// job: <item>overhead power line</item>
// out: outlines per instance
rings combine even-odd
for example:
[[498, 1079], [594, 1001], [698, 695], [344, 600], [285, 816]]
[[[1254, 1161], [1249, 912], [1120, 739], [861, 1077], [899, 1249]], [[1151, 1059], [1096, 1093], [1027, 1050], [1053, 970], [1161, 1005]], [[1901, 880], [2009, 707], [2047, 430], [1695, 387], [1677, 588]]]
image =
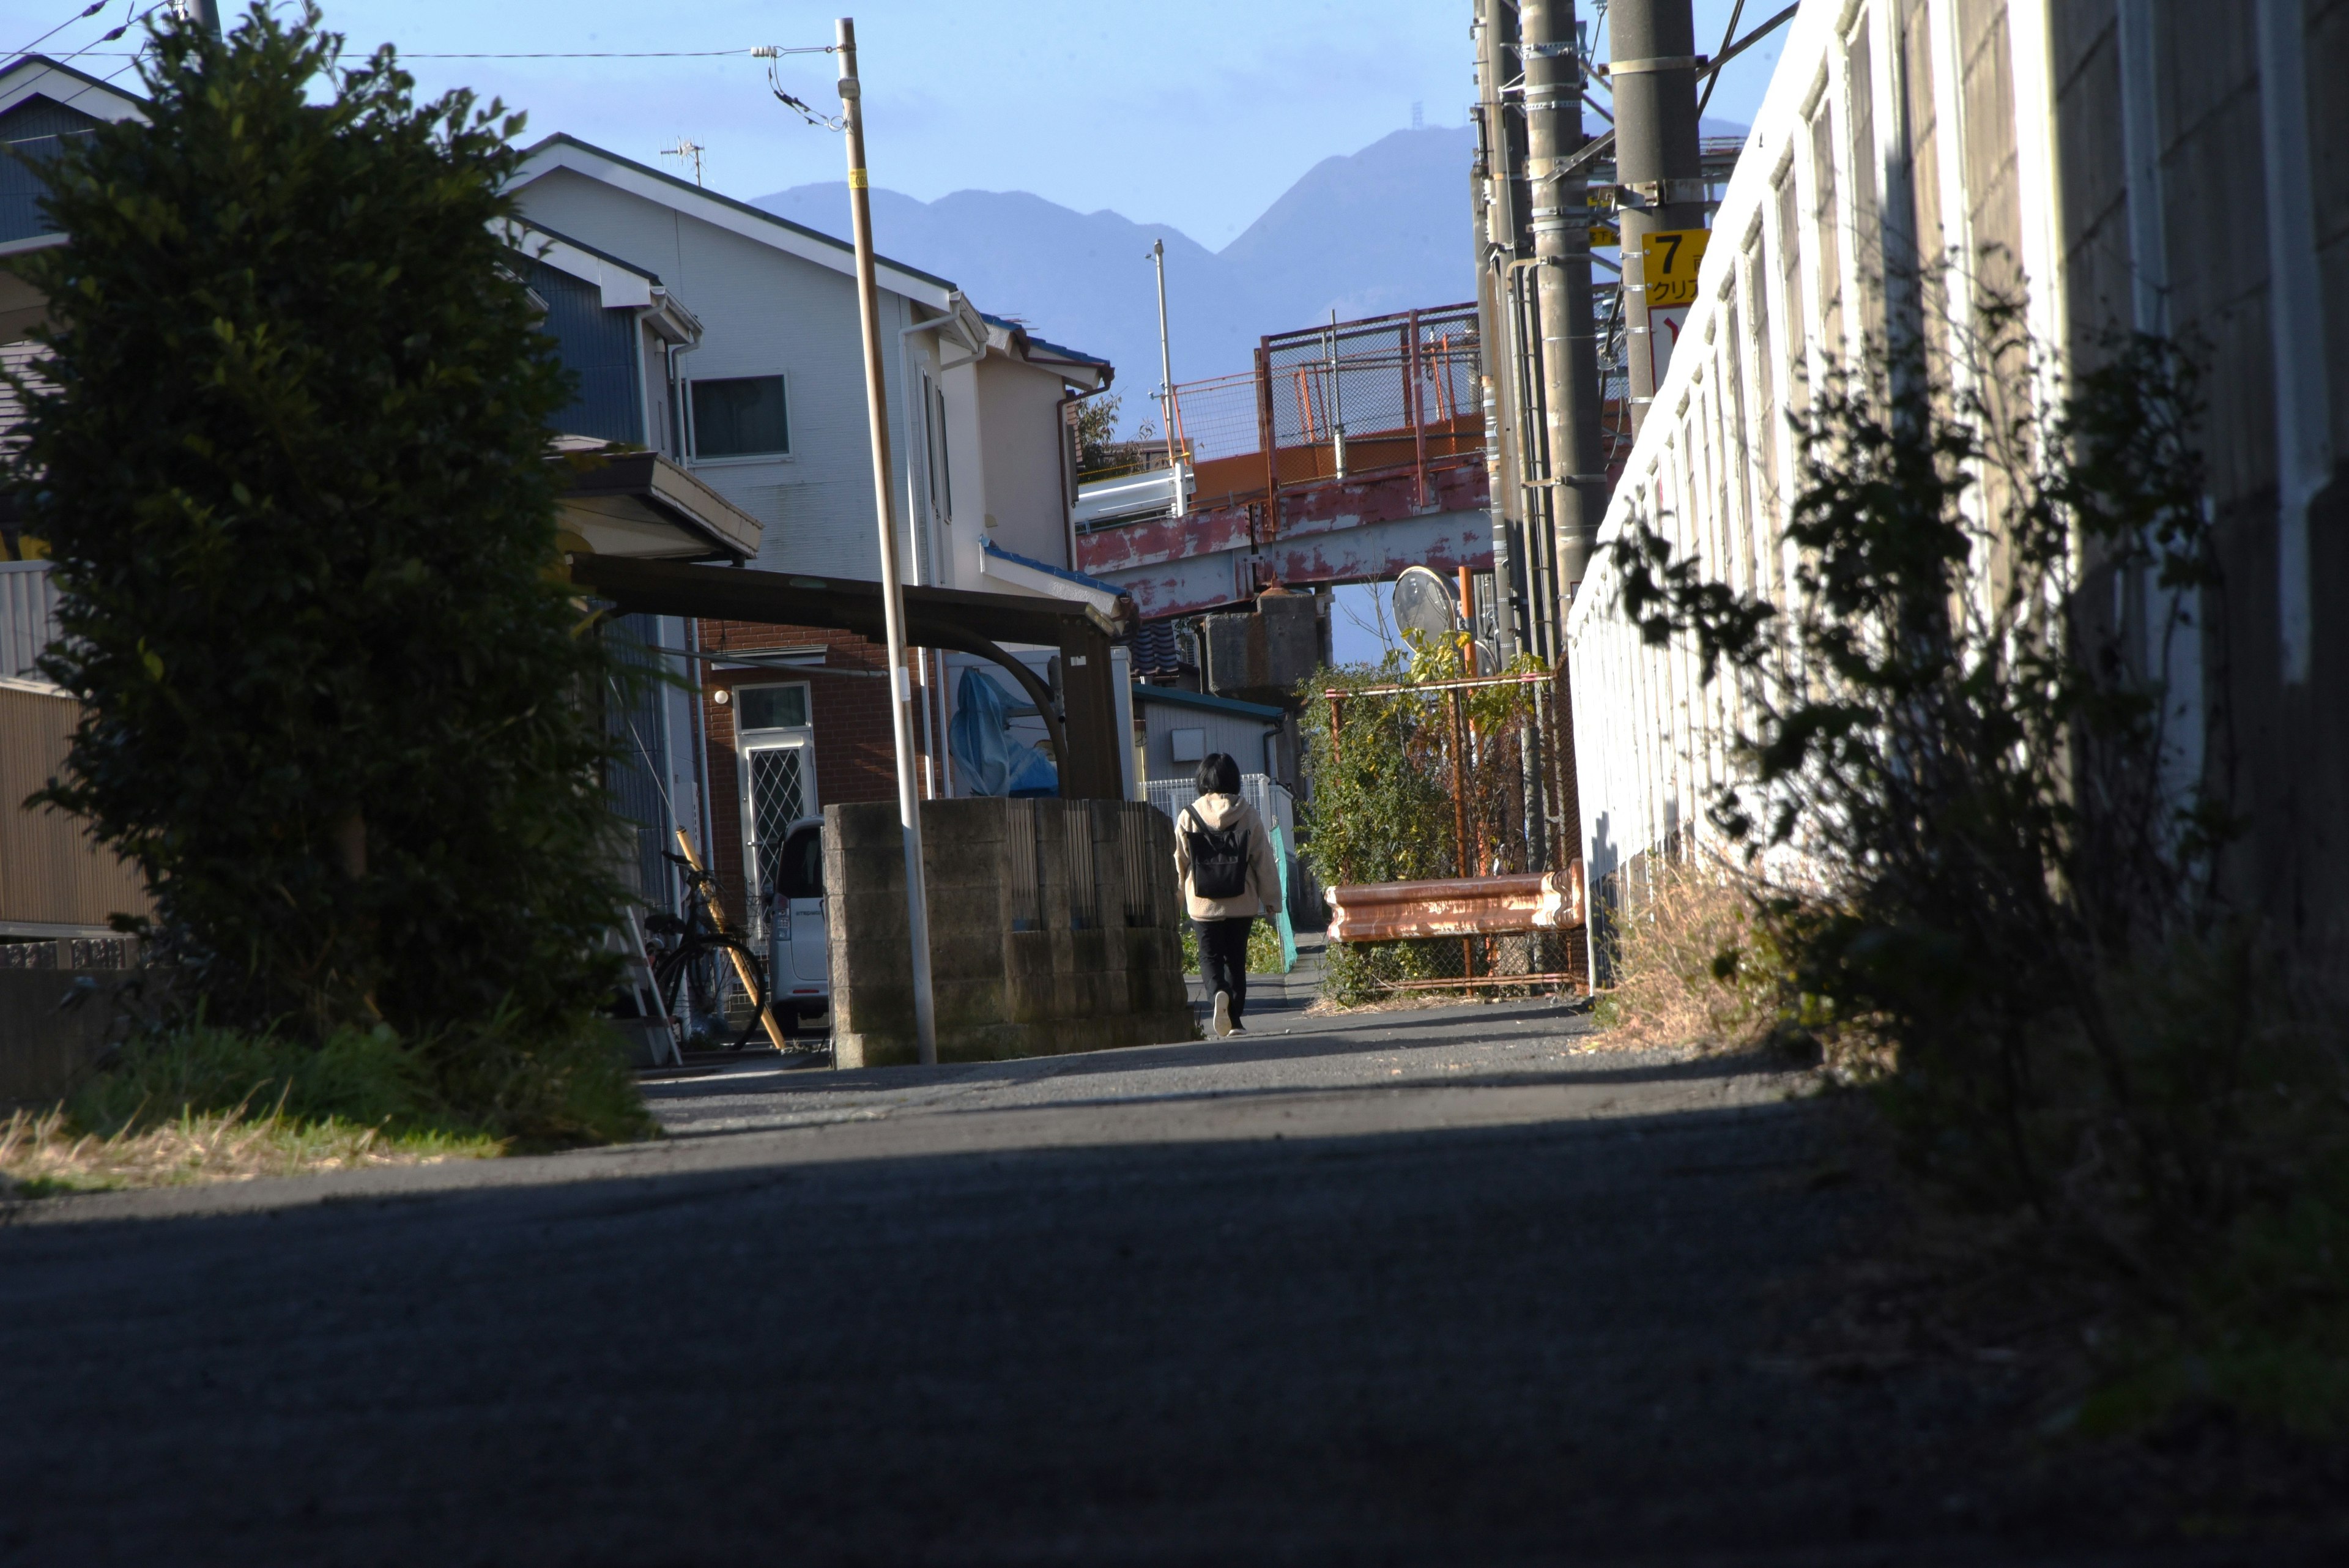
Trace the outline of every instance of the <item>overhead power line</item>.
[[[757, 46], [741, 48], [688, 51], [512, 52], [422, 52], [397, 51], [401, 59], [468, 59], [695, 58], [737, 57], [769, 58], [781, 55], [832, 53], [830, 46], [796, 47]], [[78, 53], [104, 53], [119, 57], [135, 57], [135, 52], [85, 50]], [[119, 30], [108, 38], [120, 36]]]
[[88, 6], [52, 27], [27, 44], [11, 52], [9, 58], [14, 58], [29, 52], [75, 22], [95, 16], [104, 9], [109, 0], [94, 0]]

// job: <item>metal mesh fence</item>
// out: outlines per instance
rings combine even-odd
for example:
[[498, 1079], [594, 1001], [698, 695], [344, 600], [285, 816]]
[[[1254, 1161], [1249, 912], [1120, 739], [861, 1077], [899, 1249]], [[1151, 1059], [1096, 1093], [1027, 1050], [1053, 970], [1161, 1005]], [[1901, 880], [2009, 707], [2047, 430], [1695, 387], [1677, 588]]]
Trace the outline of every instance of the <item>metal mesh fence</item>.
[[[1262, 338], [1254, 370], [1175, 386], [1161, 408], [1160, 441], [1172, 435], [1173, 454], [1190, 470], [1195, 506], [1231, 504], [1284, 485], [1471, 460], [1483, 449], [1483, 414], [1479, 392], [1482, 356], [1475, 306], [1467, 304], [1328, 325]], [[1105, 483], [1167, 462], [1166, 446], [1137, 441], [1122, 444], [1131, 461], [1086, 472], [1086, 483]]]
[[[1566, 696], [1552, 676], [1537, 675], [1331, 687], [1308, 724], [1318, 772], [1312, 842], [1324, 874], [1339, 884], [1376, 884], [1566, 872], [1573, 857], [1578, 810], [1572, 793], [1572, 756], [1557, 727]], [[1518, 992], [1583, 987], [1588, 981], [1587, 943], [1579, 928], [1330, 943], [1326, 959], [1326, 992], [1350, 1004], [1420, 990]]]
[[1268, 337], [1261, 350], [1260, 380], [1264, 383], [1271, 434], [1277, 447], [1324, 451], [1330, 472], [1357, 472], [1413, 461], [1416, 454], [1387, 450], [1424, 431], [1444, 437], [1471, 421], [1477, 443], [1482, 436], [1478, 380], [1480, 351], [1475, 306], [1464, 306], [1350, 322]]
[[1439, 937], [1381, 942], [1332, 942], [1324, 950], [1324, 994], [1344, 1006], [1419, 992], [1530, 995], [1587, 986], [1586, 948], [1580, 930], [1537, 930], [1463, 937]]

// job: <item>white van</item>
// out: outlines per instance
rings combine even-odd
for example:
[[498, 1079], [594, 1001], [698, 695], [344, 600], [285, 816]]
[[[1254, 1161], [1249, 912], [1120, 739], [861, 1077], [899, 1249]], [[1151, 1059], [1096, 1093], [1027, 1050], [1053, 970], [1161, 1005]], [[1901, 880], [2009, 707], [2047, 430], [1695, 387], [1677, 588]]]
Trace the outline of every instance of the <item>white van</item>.
[[[823, 818], [806, 817], [792, 823], [771, 865], [767, 928], [770, 990], [777, 1022], [788, 1033], [828, 1033], [830, 1002], [827, 907], [823, 885]], [[810, 1029], [811, 1021], [821, 1019], [822, 1027]]]

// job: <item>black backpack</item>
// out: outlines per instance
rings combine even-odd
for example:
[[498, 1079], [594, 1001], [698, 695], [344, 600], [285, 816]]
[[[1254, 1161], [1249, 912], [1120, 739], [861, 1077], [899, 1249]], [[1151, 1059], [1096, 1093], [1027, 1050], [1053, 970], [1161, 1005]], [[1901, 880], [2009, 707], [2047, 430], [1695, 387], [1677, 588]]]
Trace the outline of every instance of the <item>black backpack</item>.
[[1210, 828], [1188, 807], [1185, 811], [1184, 842], [1191, 865], [1192, 895], [1217, 900], [1240, 897], [1247, 891], [1248, 836], [1245, 827]]

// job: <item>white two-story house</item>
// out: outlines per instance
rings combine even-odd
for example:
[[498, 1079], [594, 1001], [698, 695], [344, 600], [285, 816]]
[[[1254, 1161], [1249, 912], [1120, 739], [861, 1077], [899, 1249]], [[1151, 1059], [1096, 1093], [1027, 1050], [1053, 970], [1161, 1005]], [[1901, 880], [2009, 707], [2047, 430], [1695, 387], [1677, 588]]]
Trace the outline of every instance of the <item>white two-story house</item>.
[[[565, 333], [567, 358], [609, 360], [598, 394], [583, 381], [581, 420], [609, 438], [639, 409], [637, 440], [675, 459], [761, 524], [756, 568], [868, 582], [880, 576], [878, 530], [853, 253], [848, 244], [564, 134], [532, 148], [513, 188], [527, 222], [580, 255], [648, 279], [695, 322], [695, 340], [581, 354]], [[1109, 385], [1112, 367], [981, 313], [950, 281], [886, 257], [876, 264], [900, 566], [909, 584], [1081, 600], [1113, 615], [1119, 591], [1074, 571], [1072, 403]], [[706, 808], [720, 881], [755, 919], [761, 847], [829, 801], [887, 799], [895, 794], [895, 761], [883, 650], [854, 633], [706, 620], [692, 628], [690, 653], [702, 682]], [[915, 657], [925, 794], [963, 793], [945, 742], [965, 669], [990, 670], [964, 655], [923, 651]], [[1033, 711], [1005, 682], [1009, 706]], [[1047, 649], [1031, 660], [1046, 675]]]

